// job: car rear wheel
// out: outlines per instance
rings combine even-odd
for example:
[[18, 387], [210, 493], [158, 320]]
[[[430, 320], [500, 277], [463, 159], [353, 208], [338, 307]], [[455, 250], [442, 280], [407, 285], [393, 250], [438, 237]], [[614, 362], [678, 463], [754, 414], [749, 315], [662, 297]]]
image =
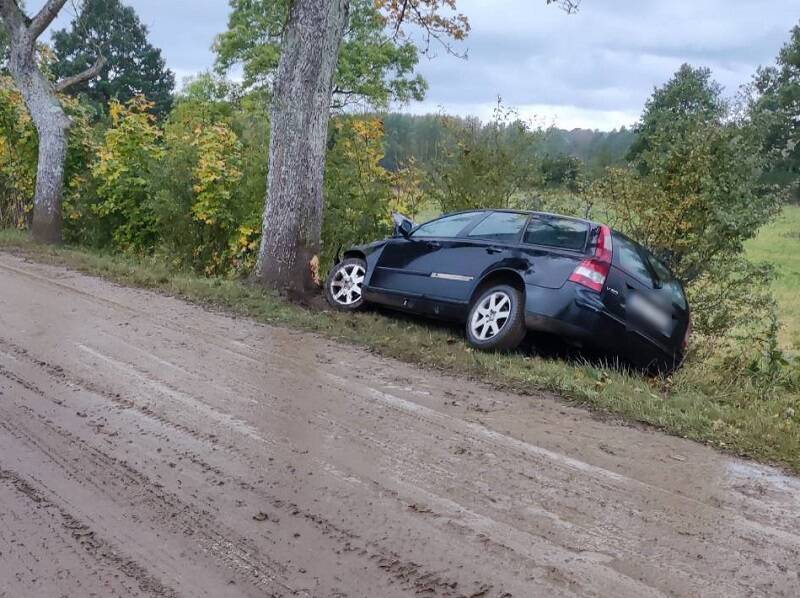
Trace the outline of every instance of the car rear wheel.
[[366, 273], [366, 262], [359, 258], [347, 258], [334, 266], [327, 277], [325, 284], [325, 293], [328, 303], [336, 309], [344, 311], [355, 311], [362, 307], [364, 302], [362, 289]]
[[516, 289], [507, 285], [498, 285], [487, 289], [473, 302], [466, 325], [467, 337], [469, 343], [474, 347], [486, 350], [509, 351], [516, 349], [525, 337], [526, 331], [524, 319], [522, 294]]

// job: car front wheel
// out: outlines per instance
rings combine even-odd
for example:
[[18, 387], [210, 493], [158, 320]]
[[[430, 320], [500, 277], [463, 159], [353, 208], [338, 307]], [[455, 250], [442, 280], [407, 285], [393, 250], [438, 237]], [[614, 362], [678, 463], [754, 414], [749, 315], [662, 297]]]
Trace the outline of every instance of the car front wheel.
[[486, 350], [509, 351], [516, 349], [525, 337], [526, 332], [523, 309], [523, 295], [516, 289], [507, 285], [498, 285], [487, 289], [473, 302], [468, 318], [466, 328], [468, 342], [474, 347]]
[[344, 311], [356, 311], [364, 305], [363, 291], [363, 285], [366, 273], [366, 262], [359, 258], [347, 258], [334, 266], [327, 277], [325, 284], [325, 293], [328, 303], [336, 309]]

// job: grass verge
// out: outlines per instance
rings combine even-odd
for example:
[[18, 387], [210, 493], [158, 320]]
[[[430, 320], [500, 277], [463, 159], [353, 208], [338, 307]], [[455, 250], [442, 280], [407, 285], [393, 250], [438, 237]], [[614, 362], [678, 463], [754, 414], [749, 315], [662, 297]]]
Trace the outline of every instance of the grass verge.
[[85, 249], [44, 247], [30, 242], [24, 234], [14, 231], [0, 231], [0, 248], [16, 251], [35, 260], [64, 266], [123, 284], [151, 289], [264, 322], [309, 331], [369, 349], [380, 354], [452, 374], [468, 377], [523, 394], [551, 392], [570, 402], [629, 421], [648, 424], [671, 434], [710, 444], [731, 453], [782, 465], [800, 474], [800, 396], [788, 395], [759, 400], [742, 388], [709, 389], [702, 383], [703, 370], [690, 364], [671, 380], [653, 380], [594, 364], [570, 362], [522, 354], [502, 355], [472, 351], [456, 328], [372, 312], [353, 314], [310, 311], [286, 302], [271, 293], [236, 281], [218, 278], [210, 279], [173, 271], [155, 259], [98, 254]]

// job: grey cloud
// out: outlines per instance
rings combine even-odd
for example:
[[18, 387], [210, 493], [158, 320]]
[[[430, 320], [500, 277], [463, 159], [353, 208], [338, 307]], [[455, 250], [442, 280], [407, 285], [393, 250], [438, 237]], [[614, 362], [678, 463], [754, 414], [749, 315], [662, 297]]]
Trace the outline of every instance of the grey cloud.
[[663, 84], [683, 62], [710, 67], [716, 79], [732, 94], [749, 81], [758, 66], [772, 62], [779, 48], [788, 38], [788, 31], [800, 18], [796, 0], [772, 0], [758, 3], [745, 0], [709, 0], [690, 2], [663, 0], [624, 2], [608, 0], [584, 0], [580, 14], [567, 16], [537, 0], [509, 0], [491, 3], [467, 0], [460, 4], [473, 22], [473, 32], [467, 42], [469, 61], [459, 61], [449, 57], [422, 63], [420, 68], [430, 81], [429, 103], [449, 106], [485, 104], [499, 94], [511, 105], [569, 106], [584, 110], [638, 114], [654, 86]]
[[[435, 60], [421, 59], [420, 70], [431, 84], [426, 105], [447, 105], [449, 109], [466, 111], [476, 106], [493, 103], [499, 93], [508, 104], [562, 106], [591, 113], [604, 112], [637, 116], [653, 88], [667, 80], [682, 62], [711, 67], [717, 80], [733, 94], [740, 84], [747, 83], [758, 66], [770, 63], [800, 17], [797, 0], [584, 0], [579, 14], [570, 16], [540, 0], [458, 0], [459, 10], [469, 15], [474, 30], [462, 47], [470, 53], [467, 62], [439, 52]], [[152, 42], [162, 48], [167, 62], [179, 75], [201, 71], [213, 65], [211, 46], [215, 35], [225, 30], [229, 9], [227, 0], [128, 0], [151, 31]], [[29, 10], [35, 10], [44, 0], [28, 0]], [[58, 21], [62, 27], [70, 20], [66, 14]]]

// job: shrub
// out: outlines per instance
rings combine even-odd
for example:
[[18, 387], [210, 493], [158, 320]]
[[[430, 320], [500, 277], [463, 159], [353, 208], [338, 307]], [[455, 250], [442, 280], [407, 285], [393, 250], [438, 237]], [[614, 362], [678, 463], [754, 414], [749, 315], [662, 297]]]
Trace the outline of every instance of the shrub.
[[96, 183], [96, 202], [91, 208], [99, 218], [100, 238], [104, 238], [115, 248], [123, 252], [144, 253], [152, 251], [158, 238], [156, 218], [153, 208], [154, 189], [150, 175], [153, 165], [164, 157], [164, 150], [160, 143], [161, 132], [155, 123], [155, 118], [150, 112], [154, 104], [141, 97], [137, 97], [124, 104], [114, 101], [110, 104], [111, 127], [106, 131], [103, 145], [99, 148], [97, 160], [90, 171]]
[[264, 170], [260, 167], [245, 172], [247, 166], [256, 166], [259, 158], [266, 164], [266, 135], [259, 137], [253, 130], [263, 132], [264, 126], [254, 126], [256, 117], [229, 96], [233, 93], [229, 85], [206, 74], [192, 82], [177, 100], [176, 105], [165, 125], [164, 137], [165, 157], [153, 173], [154, 186], [157, 190], [155, 204], [161, 249], [175, 265], [209, 275], [223, 275], [248, 272], [252, 266], [258, 244], [259, 219], [265, 181], [254, 179]]
[[395, 172], [390, 172], [379, 163], [383, 156], [384, 132], [382, 122], [376, 118], [341, 117], [332, 122], [332, 147], [328, 153], [326, 165], [325, 188], [326, 199], [322, 233], [322, 269], [330, 265], [338, 249], [380, 238], [389, 234], [391, 230], [391, 213], [395, 210], [413, 218], [420, 209], [423, 199], [420, 189], [422, 174], [413, 161]]
[[541, 160], [537, 156], [537, 145], [543, 135], [540, 131], [533, 131], [526, 123], [518, 119], [513, 111], [497, 104], [492, 121], [483, 126], [477, 119], [463, 119], [443, 118], [448, 138], [442, 143], [441, 156], [435, 160], [429, 170], [429, 182], [426, 189], [443, 213], [485, 207], [504, 208], [517, 207], [522, 193], [542, 186]]
[[36, 175], [37, 154], [38, 140], [35, 129], [21, 97], [9, 77], [3, 76], [0, 79], [0, 227], [27, 228], [28, 216], [31, 211]]

